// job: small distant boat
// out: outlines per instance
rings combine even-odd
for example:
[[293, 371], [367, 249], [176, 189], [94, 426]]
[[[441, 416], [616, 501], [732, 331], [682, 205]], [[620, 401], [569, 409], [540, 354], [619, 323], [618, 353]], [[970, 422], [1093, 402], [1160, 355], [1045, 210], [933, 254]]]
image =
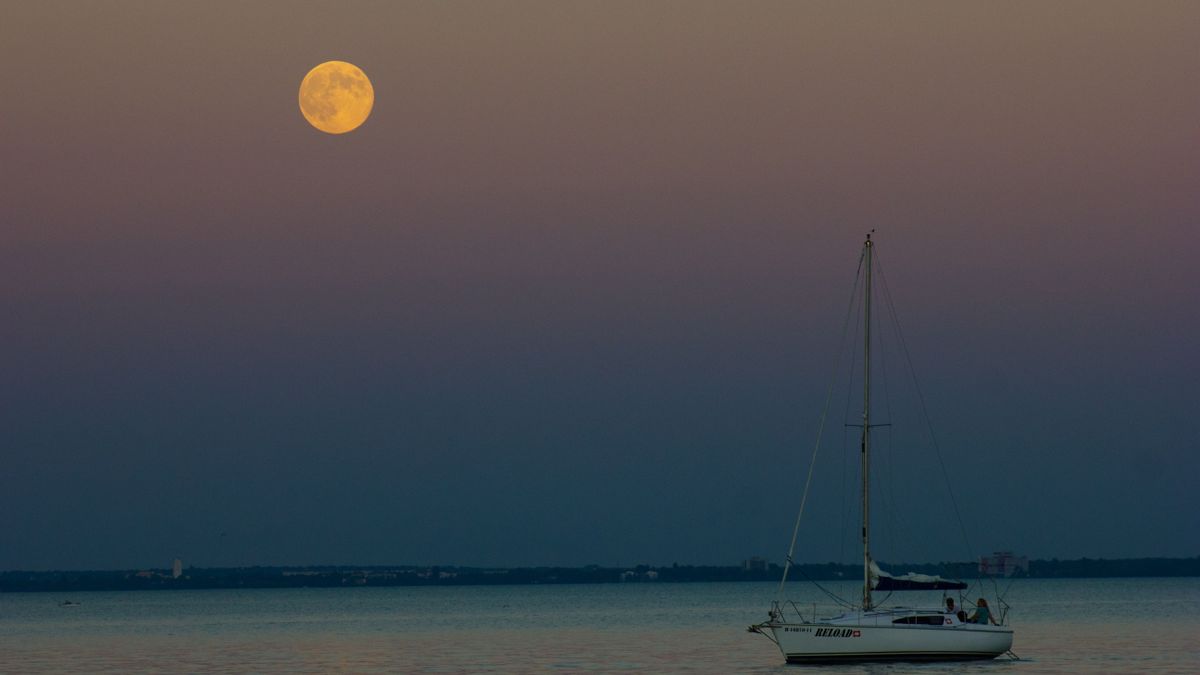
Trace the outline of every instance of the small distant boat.
[[60, 603], [59, 602], [59, 606], [64, 607], [76, 607], [81, 605], [83, 603], [71, 600], [67, 600]]
[[[883, 607], [876, 604], [872, 592], [954, 590], [966, 589], [966, 583], [934, 576], [914, 574], [895, 576], [881, 570], [872, 558], [870, 547], [869, 496], [871, 434], [873, 427], [889, 425], [871, 425], [871, 288], [874, 245], [868, 233], [859, 264], [866, 274], [863, 294], [864, 320], [863, 408], [861, 424], [849, 425], [861, 428], [860, 448], [862, 471], [861, 497], [862, 503], [863, 586], [861, 600], [839, 615], [820, 617], [815, 610], [806, 616], [795, 603], [776, 600], [769, 613], [770, 620], [749, 627], [750, 631], [764, 635], [776, 644], [789, 664], [857, 662], [953, 661], [995, 658], [1011, 649], [1013, 637], [1005, 612], [996, 618], [981, 604], [980, 616], [989, 617], [982, 623], [968, 622], [964, 613], [950, 613], [942, 608]], [[797, 539], [793, 533], [792, 549], [788, 554], [780, 587], [781, 597]]]

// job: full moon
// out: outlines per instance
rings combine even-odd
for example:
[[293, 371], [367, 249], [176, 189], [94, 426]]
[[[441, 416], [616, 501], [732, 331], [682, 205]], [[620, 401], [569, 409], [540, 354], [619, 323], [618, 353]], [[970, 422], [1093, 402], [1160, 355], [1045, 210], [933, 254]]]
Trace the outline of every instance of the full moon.
[[330, 134], [342, 134], [354, 130], [366, 120], [372, 110], [374, 99], [373, 87], [364, 72], [355, 65], [341, 61], [328, 61], [315, 67], [306, 74], [301, 83], [299, 91], [299, 106], [303, 115], [313, 127]]

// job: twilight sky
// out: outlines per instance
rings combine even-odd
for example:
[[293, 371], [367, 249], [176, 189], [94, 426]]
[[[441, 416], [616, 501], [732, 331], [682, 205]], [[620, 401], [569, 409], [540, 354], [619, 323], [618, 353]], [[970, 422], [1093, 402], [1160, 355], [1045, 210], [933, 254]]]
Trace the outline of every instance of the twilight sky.
[[[733, 564], [753, 554], [780, 562], [788, 542], [864, 231], [877, 227], [878, 249], [972, 542], [969, 551], [945, 506], [943, 479], [927, 458], [906, 460], [898, 417], [894, 461], [881, 455], [878, 480], [891, 479], [895, 512], [878, 518], [883, 560], [948, 560], [1006, 547], [1036, 558], [1200, 555], [1200, 356], [1200, 264], [1200, 4], [1192, 2], [823, 3], [819, 2], [278, 2], [25, 2], [0, 12], [0, 510], [0, 569], [165, 567], [177, 555], [188, 564]], [[361, 129], [336, 138], [311, 129], [297, 109], [297, 86], [310, 67], [333, 58], [361, 66], [376, 87], [375, 110]], [[855, 460], [839, 395], [798, 559], [854, 561], [853, 542], [841, 536], [843, 466]]]

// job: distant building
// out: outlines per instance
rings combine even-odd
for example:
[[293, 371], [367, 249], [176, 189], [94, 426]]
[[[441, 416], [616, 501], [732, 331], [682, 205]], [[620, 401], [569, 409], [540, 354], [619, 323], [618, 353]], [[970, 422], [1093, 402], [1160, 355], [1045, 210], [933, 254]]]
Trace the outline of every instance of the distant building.
[[172, 579], [179, 579], [182, 575], [182, 562], [180, 558], [175, 558], [173, 562], [172, 569]]
[[644, 569], [640, 567], [636, 570], [629, 570], [623, 571], [619, 577], [620, 582], [638, 582], [657, 581], [659, 577], [659, 573], [654, 570]]
[[755, 556], [743, 561], [743, 570], [748, 572], [755, 571], [766, 571], [768, 568], [768, 562], [763, 558]]
[[981, 556], [979, 563], [979, 571], [982, 575], [1009, 577], [1019, 570], [1027, 574], [1029, 570], [1028, 558], [1024, 556], [1017, 556], [1008, 551], [995, 552], [990, 556]]

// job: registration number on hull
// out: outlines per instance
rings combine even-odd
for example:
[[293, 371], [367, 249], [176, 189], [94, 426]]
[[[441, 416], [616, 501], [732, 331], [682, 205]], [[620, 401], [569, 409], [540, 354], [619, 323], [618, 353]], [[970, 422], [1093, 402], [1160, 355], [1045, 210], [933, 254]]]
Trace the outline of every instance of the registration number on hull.
[[861, 636], [861, 630], [847, 628], [843, 629], [837, 628], [817, 628], [817, 629], [806, 627], [784, 627], [784, 632], [810, 633], [815, 637], [856, 638]]

